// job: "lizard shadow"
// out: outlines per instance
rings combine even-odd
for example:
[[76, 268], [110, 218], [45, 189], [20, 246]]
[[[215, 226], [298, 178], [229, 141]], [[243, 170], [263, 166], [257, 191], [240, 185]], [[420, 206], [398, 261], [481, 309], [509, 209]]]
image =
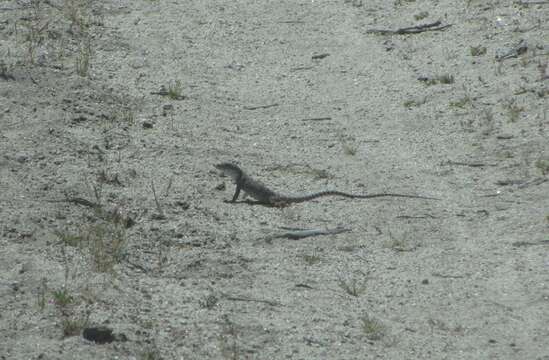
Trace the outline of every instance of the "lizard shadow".
[[287, 205], [274, 204], [258, 201], [246, 199], [246, 200], [239, 201], [225, 200], [223, 201], [224, 203], [241, 205], [242, 204], [250, 205], [255, 206], [261, 206], [273, 208], [277, 208], [286, 207]]

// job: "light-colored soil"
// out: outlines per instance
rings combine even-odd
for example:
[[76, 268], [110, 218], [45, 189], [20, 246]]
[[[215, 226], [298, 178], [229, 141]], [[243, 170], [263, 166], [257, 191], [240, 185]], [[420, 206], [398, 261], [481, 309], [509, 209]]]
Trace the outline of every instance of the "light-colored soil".
[[[47, 2], [2, 1], [0, 8], [0, 359], [549, 359], [549, 119], [548, 115], [549, 5], [548, 1], [345, 1], [150, 1], [86, 2], [51, 0]], [[234, 185], [212, 167], [220, 161], [235, 161], [253, 176], [284, 193], [297, 194], [329, 189], [360, 193], [394, 192], [439, 197], [440, 201], [394, 198], [355, 200], [328, 197], [284, 208], [223, 203], [233, 195]], [[351, 232], [296, 240], [264, 238], [284, 226], [304, 228], [351, 228]], [[98, 346], [79, 335], [83, 326], [106, 325], [119, 335], [116, 342]], [[438, 21], [447, 29], [402, 35], [370, 33], [370, 29], [395, 29]], [[49, 202], [67, 197], [80, 197], [101, 204], [98, 209], [73, 202]], [[522, 40], [528, 47], [505, 60], [497, 60]], [[162, 87], [174, 89], [180, 83], [179, 99], [157, 94]]]

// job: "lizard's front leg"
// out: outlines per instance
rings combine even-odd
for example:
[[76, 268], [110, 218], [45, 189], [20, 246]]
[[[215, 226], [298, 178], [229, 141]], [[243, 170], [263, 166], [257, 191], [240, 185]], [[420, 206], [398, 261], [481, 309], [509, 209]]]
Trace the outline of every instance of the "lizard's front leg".
[[237, 199], [240, 193], [241, 189], [241, 185], [237, 183], [236, 185], [236, 189], [232, 199], [231, 202], [236, 202]]

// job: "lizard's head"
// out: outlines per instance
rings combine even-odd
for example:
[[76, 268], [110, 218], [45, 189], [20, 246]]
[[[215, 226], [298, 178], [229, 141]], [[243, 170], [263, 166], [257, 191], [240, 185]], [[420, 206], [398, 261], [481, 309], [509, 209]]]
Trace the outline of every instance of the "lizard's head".
[[242, 171], [237, 165], [230, 163], [220, 163], [215, 165], [216, 168], [220, 170], [226, 175], [230, 176], [233, 180], [237, 180], [242, 175]]

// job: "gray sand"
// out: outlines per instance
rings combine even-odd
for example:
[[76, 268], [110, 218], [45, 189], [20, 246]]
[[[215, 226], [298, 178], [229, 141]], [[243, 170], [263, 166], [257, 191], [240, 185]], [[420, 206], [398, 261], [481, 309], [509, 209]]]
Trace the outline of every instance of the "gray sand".
[[[506, 1], [321, 0], [293, 1], [110, 1], [89, 3], [75, 0], [7, 1], [0, 6], [0, 359], [549, 359], [549, 68], [549, 2], [536, 0]], [[395, 192], [439, 197], [440, 201], [396, 198], [353, 200], [331, 197], [283, 208], [224, 203], [233, 195], [234, 185], [212, 167], [220, 161], [234, 161], [259, 180], [286, 194], [298, 194], [328, 189], [359, 193]], [[312, 229], [349, 228], [350, 232], [295, 240], [267, 237], [283, 232], [282, 226]], [[83, 326], [107, 325], [119, 336], [113, 343], [97, 345], [80, 336]], [[379, 34], [370, 29], [390, 30], [437, 22], [451, 27], [410, 34]], [[99, 205], [95, 207], [72, 202], [49, 202], [67, 197], [81, 197]], [[524, 39], [526, 46], [511, 52]]]

